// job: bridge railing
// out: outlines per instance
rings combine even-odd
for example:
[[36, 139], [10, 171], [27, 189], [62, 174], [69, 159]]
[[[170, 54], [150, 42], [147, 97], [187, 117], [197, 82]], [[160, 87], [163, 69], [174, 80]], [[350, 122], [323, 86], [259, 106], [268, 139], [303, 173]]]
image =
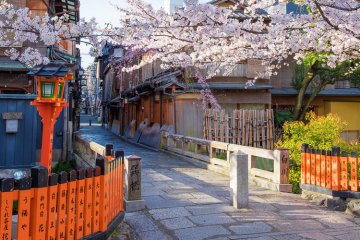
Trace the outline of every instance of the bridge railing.
[[[161, 148], [170, 152], [193, 159], [199, 160], [209, 165], [209, 167], [215, 170], [228, 175], [230, 170], [230, 154], [237, 151], [240, 151], [248, 155], [249, 177], [251, 181], [258, 185], [271, 189], [284, 192], [291, 192], [292, 188], [288, 178], [289, 170], [288, 150], [286, 149], [269, 150], [227, 143], [196, 138], [174, 134], [170, 134], [165, 131], [161, 131]], [[270, 169], [260, 169], [258, 162], [269, 162]]]
[[310, 149], [308, 144], [302, 144], [301, 165], [301, 185], [302, 189], [318, 192], [329, 195], [343, 197], [360, 198], [360, 182], [359, 177], [360, 165], [360, 161], [355, 152], [351, 152], [350, 157], [347, 152], [343, 151], [341, 152], [339, 147], [332, 147], [332, 151], [328, 150]]
[[124, 217], [123, 202], [124, 151], [112, 151], [112, 146], [108, 144], [102, 157], [98, 157], [95, 167], [84, 168], [58, 174], [52, 173], [48, 175], [47, 168], [39, 166], [31, 168], [31, 176], [17, 180], [11, 179], [0, 179], [0, 239], [12, 239], [106, 239]]
[[81, 136], [81, 135], [76, 133], [75, 138], [73, 142], [73, 146], [75, 159], [78, 166], [88, 167], [89, 166], [94, 167], [96, 164], [96, 160], [98, 156], [104, 156], [104, 153], [106, 149], [106, 147], [97, 143], [93, 141], [89, 141]]

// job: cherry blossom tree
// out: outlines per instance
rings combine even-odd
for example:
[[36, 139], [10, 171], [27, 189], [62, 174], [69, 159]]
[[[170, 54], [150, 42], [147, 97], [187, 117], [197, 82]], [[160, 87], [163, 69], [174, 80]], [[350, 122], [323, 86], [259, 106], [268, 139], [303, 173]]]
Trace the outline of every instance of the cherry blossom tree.
[[[124, 26], [122, 36], [118, 40], [127, 45], [131, 45], [141, 49], [158, 49], [158, 53], [146, 61], [161, 59], [164, 67], [182, 66], [180, 67], [195, 66], [209, 69], [209, 77], [224, 69], [231, 70], [236, 64], [245, 62], [249, 59], [261, 59], [267, 69], [258, 76], [269, 76], [276, 73], [275, 69], [288, 58], [293, 58], [299, 61], [304, 58], [309, 51], [327, 53], [327, 64], [332, 67], [341, 62], [359, 58], [360, 40], [360, 6], [359, 1], [349, 0], [340, 1], [324, 0], [297, 0], [292, 2], [307, 6], [305, 14], [282, 14], [275, 8], [271, 9], [276, 2], [285, 3], [289, 1], [262, 0], [240, 0], [238, 5], [232, 9], [222, 8], [209, 4], [199, 4], [197, 0], [185, 0], [185, 5], [183, 9], [177, 9], [173, 15], [169, 15], [162, 10], [156, 10], [140, 0], [129, 0], [129, 8], [119, 10], [126, 15], [121, 19]], [[268, 9], [267, 14], [258, 9]]]
[[[276, 7], [291, 1], [258, 0], [240, 0], [234, 8], [222, 8], [209, 4], [199, 4], [197, 0], [186, 0], [184, 9], [177, 9], [173, 15], [168, 15], [162, 10], [156, 10], [140, 0], [129, 0], [130, 9], [118, 9], [125, 14], [123, 21], [123, 34], [119, 40], [124, 43], [140, 49], [156, 48], [159, 52], [146, 62], [161, 59], [164, 68], [177, 67], [195, 67], [207, 69], [207, 79], [221, 72], [230, 73], [233, 67], [250, 59], [261, 59], [265, 69], [258, 73], [258, 77], [270, 77], [283, 65], [294, 59], [300, 64], [305, 61], [309, 53], [321, 56], [321, 61], [315, 60], [307, 69], [308, 73], [302, 81], [303, 85], [298, 90], [298, 95], [296, 107], [294, 114], [295, 119], [300, 119], [318, 92], [324, 88], [325, 83], [333, 82], [334, 78], [329, 79], [322, 74], [323, 78], [320, 85], [312, 88], [312, 94], [309, 99], [305, 99], [305, 93], [309, 86], [315, 86], [321, 72], [332, 71], [326, 69], [344, 65], [344, 61], [360, 59], [360, 2], [352, 0], [337, 1], [329, 0], [294, 0], [290, 2], [298, 4], [298, 12], [294, 14], [285, 14], [280, 12], [281, 8]], [[359, 70], [359, 64], [347, 68], [349, 72]], [[210, 93], [204, 89], [204, 99], [209, 99]], [[205, 82], [203, 78], [198, 77], [200, 83]], [[253, 79], [249, 84], [255, 83]]]
[[[360, 54], [360, 7], [359, 0], [292, 0], [292, 2], [305, 6], [303, 14], [283, 14], [273, 5], [291, 2], [283, 0], [238, 0], [238, 4], [232, 8], [223, 8], [208, 4], [201, 4], [196, 0], [185, 0], [184, 8], [175, 10], [174, 15], [169, 15], [162, 9], [156, 9], [140, 0], [128, 0], [127, 9], [118, 7], [119, 11], [120, 25], [115, 28], [98, 28], [94, 18], [87, 23], [83, 20], [78, 24], [70, 25], [66, 23], [66, 16], [52, 18], [48, 16], [40, 17], [31, 17], [28, 9], [16, 9], [2, 0], [0, 7], [0, 47], [5, 47], [9, 56], [30, 65], [46, 64], [49, 60], [28, 43], [34, 44], [41, 43], [47, 46], [53, 45], [61, 39], [71, 39], [82, 38], [94, 45], [92, 49], [92, 54], [101, 55], [101, 49], [105, 40], [110, 40], [134, 51], [141, 51], [145, 52], [156, 49], [155, 53], [151, 56], [132, 66], [123, 66], [123, 71], [131, 71], [153, 61], [160, 59], [164, 68], [179, 67], [195, 67], [207, 70], [207, 79], [220, 72], [229, 73], [237, 64], [245, 62], [249, 59], [260, 59], [264, 66], [264, 71], [258, 73], [258, 77], [268, 77], [275, 73], [277, 69], [289, 59], [295, 59], [300, 63], [309, 51], [322, 53], [327, 56], [325, 62], [328, 66], [333, 67], [346, 60], [358, 59]], [[18, 44], [29, 46], [21, 49], [13, 47]]]
[[[28, 8], [17, 8], [5, 1], [1, 0], [0, 3], [0, 48], [5, 49], [5, 53], [13, 60], [17, 60], [29, 66], [34, 66], [49, 63], [49, 59], [38, 51], [38, 46], [52, 46], [61, 40], [75, 40], [79, 38], [94, 46], [91, 50], [93, 55], [100, 54], [104, 41], [104, 37], [109, 36], [108, 28], [99, 29], [94, 18], [89, 21], [82, 20], [77, 24], [68, 24], [68, 15], [64, 15], [60, 17], [51, 17], [47, 15], [43, 16], [33, 16]], [[102, 36], [101, 41], [97, 36]]]
[[[272, 75], [274, 69], [287, 58], [303, 59], [308, 51], [324, 52], [329, 53], [327, 57], [327, 65], [334, 67], [338, 63], [346, 60], [359, 58], [360, 34], [360, 7], [359, 0], [291, 0], [293, 2], [307, 6], [307, 14], [280, 14], [276, 8], [272, 8], [276, 2], [285, 3], [289, 1], [261, 0], [239, 0], [237, 5], [232, 9], [219, 7], [209, 4], [201, 4], [196, 0], [185, 0], [184, 9], [177, 9], [173, 15], [169, 15], [162, 9], [157, 10], [140, 0], [128, 0], [128, 7], [125, 9], [118, 7], [121, 25], [116, 28], [98, 28], [94, 18], [87, 23], [83, 20], [78, 24], [66, 25], [66, 14], [62, 17], [30, 17], [28, 8], [16, 9], [2, 0], [0, 7], [0, 46], [8, 48], [9, 55], [25, 62], [31, 62], [31, 58], [36, 58], [35, 63], [40, 63], [40, 57], [36, 50], [30, 48], [20, 52], [11, 47], [17, 44], [26, 42], [35, 43], [41, 42], [48, 46], [52, 45], [60, 39], [74, 39], [80, 37], [85, 38], [95, 46], [92, 53], [99, 54], [100, 42], [110, 38], [121, 45], [143, 50], [158, 49], [157, 53], [151, 58], [146, 58], [147, 63], [161, 58], [164, 67], [181, 66], [196, 66], [200, 68], [210, 68], [209, 75], [250, 59], [262, 59], [267, 70], [262, 74]], [[266, 14], [258, 9], [268, 10]]]

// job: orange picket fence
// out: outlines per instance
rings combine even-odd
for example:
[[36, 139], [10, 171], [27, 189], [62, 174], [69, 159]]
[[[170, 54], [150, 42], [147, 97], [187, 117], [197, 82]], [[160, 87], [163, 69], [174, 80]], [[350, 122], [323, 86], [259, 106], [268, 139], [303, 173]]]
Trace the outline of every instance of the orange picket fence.
[[[111, 229], [122, 221], [124, 216], [123, 205], [124, 151], [112, 151], [112, 145], [108, 144], [104, 155], [97, 158], [95, 168], [80, 169], [75, 171], [48, 174], [47, 168], [39, 166], [31, 168], [31, 176], [19, 180], [9, 179], [0, 179], [0, 239], [5, 240], [15, 239], [22, 240], [30, 239], [34, 240], [77, 239], [106, 239]], [[13, 216], [13, 210], [17, 204], [17, 218]]]
[[349, 156], [347, 152], [343, 151], [341, 152], [339, 147], [333, 147], [331, 151], [310, 149], [307, 143], [302, 145], [301, 162], [301, 180], [302, 186], [309, 185], [318, 186], [322, 188], [332, 190], [332, 192], [337, 191], [359, 192], [360, 183], [359, 178], [360, 160], [354, 151]]

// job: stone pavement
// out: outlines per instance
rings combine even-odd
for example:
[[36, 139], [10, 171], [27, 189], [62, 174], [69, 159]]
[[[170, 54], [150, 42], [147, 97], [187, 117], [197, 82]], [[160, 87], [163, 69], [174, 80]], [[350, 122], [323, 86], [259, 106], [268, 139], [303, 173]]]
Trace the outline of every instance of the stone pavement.
[[96, 116], [82, 114], [80, 115], [80, 119], [81, 121], [80, 126], [89, 126], [89, 122], [91, 119], [91, 125], [94, 126], [100, 126], [102, 125], [98, 123], [98, 117]]
[[237, 210], [229, 206], [229, 178], [220, 174], [204, 169], [199, 168], [166, 153], [155, 151], [125, 142], [115, 135], [97, 126], [90, 127], [82, 126], [81, 133], [83, 137], [100, 144], [113, 143], [115, 149], [124, 149], [127, 155], [135, 154], [142, 157], [142, 194], [147, 207], [144, 211], [132, 213], [126, 213], [125, 220], [135, 231], [138, 239], [152, 240], [173, 239], [195, 240], [200, 239], [244, 239], [281, 240], [289, 239], [293, 240], [308, 239], [343, 239], [360, 240], [360, 218], [354, 218], [343, 213], [328, 210], [303, 199], [298, 195], [274, 192], [255, 186], [250, 186], [250, 209]]

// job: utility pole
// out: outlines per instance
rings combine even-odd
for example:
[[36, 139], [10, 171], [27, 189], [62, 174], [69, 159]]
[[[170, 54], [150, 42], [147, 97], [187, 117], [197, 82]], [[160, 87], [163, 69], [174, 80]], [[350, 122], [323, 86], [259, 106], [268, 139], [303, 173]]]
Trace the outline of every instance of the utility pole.
[[98, 80], [96, 76], [95, 81], [95, 90], [94, 88], [95, 92], [95, 103], [94, 110], [94, 114], [97, 115], [97, 106], [98, 92], [98, 88], [97, 84], [98, 86]]
[[98, 59], [96, 69], [96, 78], [95, 82], [96, 80], [95, 89], [96, 87], [95, 91], [96, 95], [95, 93], [95, 105], [96, 103], [95, 110], [96, 114], [98, 113], [97, 111], [98, 107], [98, 103], [97, 105], [98, 99], [99, 90], [98, 87], [98, 83], [100, 79], [101, 65], [101, 61], [102, 60]]

